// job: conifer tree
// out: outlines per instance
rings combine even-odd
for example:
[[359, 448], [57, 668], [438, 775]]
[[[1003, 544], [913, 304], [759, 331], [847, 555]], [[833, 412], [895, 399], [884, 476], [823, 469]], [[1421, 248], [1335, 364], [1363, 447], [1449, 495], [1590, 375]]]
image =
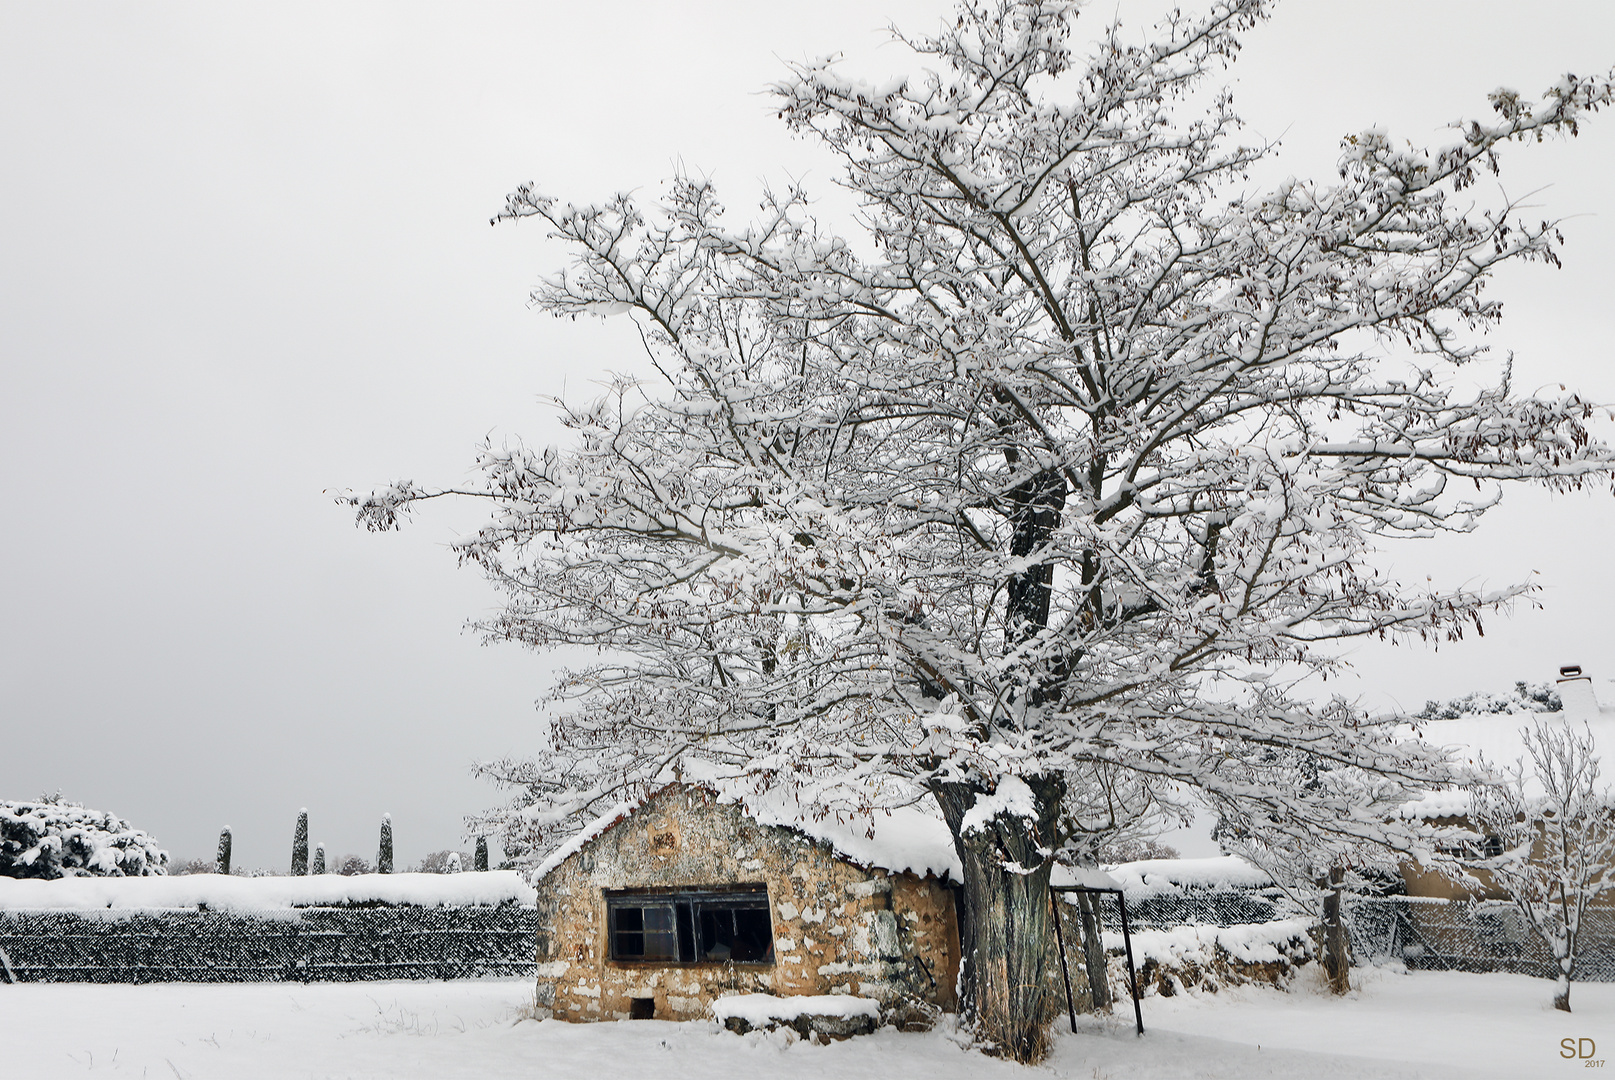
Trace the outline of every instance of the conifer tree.
[[294, 837], [290, 873], [294, 876], [307, 875], [309, 859], [308, 828], [308, 810], [304, 808], [299, 811]]
[[216, 873], [223, 875], [229, 875], [231, 871], [232, 843], [232, 831], [228, 825], [220, 832], [216, 856]]
[[326, 845], [321, 841], [315, 846], [312, 868], [312, 875], [323, 875], [327, 873]]
[[377, 868], [376, 873], [389, 874], [393, 872], [393, 840], [392, 823], [390, 814], [384, 814], [381, 825]]
[[485, 872], [489, 869], [488, 849], [486, 837], [478, 836], [476, 842], [474, 856], [474, 871]]

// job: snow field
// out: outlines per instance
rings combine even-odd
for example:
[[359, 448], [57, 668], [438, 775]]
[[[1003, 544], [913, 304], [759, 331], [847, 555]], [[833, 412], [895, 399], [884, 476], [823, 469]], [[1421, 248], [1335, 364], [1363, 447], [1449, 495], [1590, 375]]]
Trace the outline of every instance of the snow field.
[[1333, 1000], [1305, 973], [1290, 993], [1252, 986], [1145, 1001], [1145, 1038], [1134, 1036], [1130, 1008], [1105, 1018], [1080, 1018], [1078, 1036], [1059, 1023], [1054, 1052], [1045, 1066], [1031, 1071], [969, 1051], [951, 1028], [909, 1035], [891, 1030], [819, 1047], [787, 1031], [731, 1035], [714, 1022], [675, 1023], [646, 1021], [576, 1025], [524, 1018], [532, 984], [524, 980], [342, 984], [126, 985], [52, 984], [0, 985], [0, 1013], [12, 1035], [0, 1067], [5, 1080], [43, 1080], [86, 1075], [263, 1080], [287, 1078], [585, 1078], [589, 1080], [674, 1080], [734, 1076], [848, 1080], [984, 1080], [1037, 1076], [1089, 1079], [1303, 1077], [1309, 1080], [1378, 1080], [1382, 1078], [1545, 1078], [1585, 1075], [1586, 1061], [1561, 1057], [1561, 1038], [1592, 1038], [1599, 1053], [1615, 1057], [1615, 984], [1576, 984], [1569, 1016], [1551, 1010], [1549, 982], [1507, 974], [1401, 973], [1389, 968], [1354, 972], [1354, 993]]

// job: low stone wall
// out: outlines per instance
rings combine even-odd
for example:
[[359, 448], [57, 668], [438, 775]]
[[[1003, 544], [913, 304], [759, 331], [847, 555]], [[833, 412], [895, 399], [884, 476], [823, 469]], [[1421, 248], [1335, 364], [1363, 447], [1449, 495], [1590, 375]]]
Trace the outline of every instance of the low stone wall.
[[[1227, 927], [1187, 926], [1171, 930], [1147, 930], [1135, 932], [1132, 937], [1139, 996], [1172, 996], [1182, 990], [1216, 992], [1226, 986], [1260, 983], [1286, 988], [1298, 970], [1317, 956], [1317, 945], [1313, 938], [1314, 920], [1303, 917]], [[1105, 934], [1110, 960], [1110, 975], [1118, 1000], [1127, 993], [1125, 959], [1117, 954], [1122, 947], [1121, 934]]]
[[22, 982], [96, 982], [100, 983], [338, 981], [533, 975], [538, 914], [530, 905], [504, 904], [497, 906], [416, 907], [395, 906], [277, 909], [261, 911], [0, 911], [0, 977]]

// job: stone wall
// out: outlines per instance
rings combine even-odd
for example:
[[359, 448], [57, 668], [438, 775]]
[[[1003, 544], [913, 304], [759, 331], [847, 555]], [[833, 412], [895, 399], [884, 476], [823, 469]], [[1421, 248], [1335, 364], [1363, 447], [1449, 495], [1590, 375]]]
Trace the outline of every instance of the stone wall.
[[[636, 1000], [653, 999], [655, 1019], [685, 1020], [707, 1017], [711, 1000], [729, 993], [852, 994], [876, 999], [897, 1019], [921, 1015], [929, 1008], [954, 1009], [959, 947], [953, 892], [932, 878], [859, 867], [837, 856], [829, 847], [789, 829], [759, 825], [735, 805], [722, 803], [702, 787], [675, 785], [661, 791], [623, 821], [586, 843], [538, 883], [538, 1004], [543, 1014], [574, 1021], [629, 1018]], [[610, 960], [605, 891], [625, 889], [691, 889], [759, 884], [766, 885], [775, 943], [772, 964], [636, 962]]]

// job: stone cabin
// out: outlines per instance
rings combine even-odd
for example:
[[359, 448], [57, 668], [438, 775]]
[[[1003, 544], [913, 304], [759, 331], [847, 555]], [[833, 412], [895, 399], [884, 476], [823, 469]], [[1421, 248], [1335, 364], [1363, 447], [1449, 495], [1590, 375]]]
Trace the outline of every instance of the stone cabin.
[[886, 1016], [903, 1024], [955, 1008], [960, 952], [953, 887], [959, 876], [950, 838], [941, 822], [913, 808], [844, 823], [802, 821], [787, 813], [755, 815], [707, 785], [674, 782], [636, 806], [624, 806], [598, 820], [547, 859], [536, 880], [539, 917], [537, 1003], [541, 1016], [577, 1021], [641, 1018], [685, 1020], [706, 1018], [714, 999], [732, 994], [855, 995], [878, 1000]]

